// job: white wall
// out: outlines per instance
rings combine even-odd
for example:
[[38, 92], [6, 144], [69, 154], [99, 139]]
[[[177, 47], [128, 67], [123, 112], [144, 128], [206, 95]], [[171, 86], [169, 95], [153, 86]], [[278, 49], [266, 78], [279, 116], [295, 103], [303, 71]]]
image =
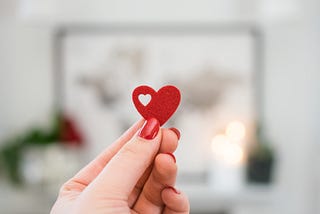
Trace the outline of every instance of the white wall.
[[53, 92], [51, 66], [51, 40], [50, 29], [34, 27], [31, 27], [18, 17], [19, 1], [15, 0], [7, 1], [0, 1], [0, 139], [4, 138], [18, 131], [23, 130], [33, 124], [44, 123], [49, 119], [48, 115], [52, 110], [52, 96]]
[[[12, 6], [12, 1], [8, 0], [0, 2], [0, 8], [8, 8], [1, 10], [0, 37], [0, 137], [17, 129], [21, 129], [31, 123], [44, 121], [52, 108], [52, 85], [50, 53], [50, 26], [57, 23], [74, 21], [79, 22], [172, 22], [222, 22], [238, 20], [261, 23], [266, 33], [266, 69], [265, 116], [267, 127], [267, 131], [278, 152], [278, 162], [276, 182], [279, 192], [285, 196], [281, 204], [273, 213], [304, 213], [315, 213], [316, 205], [316, 196], [314, 184], [320, 181], [314, 181], [314, 164], [313, 159], [316, 141], [320, 141], [320, 136], [318, 132], [320, 113], [320, 88], [318, 82], [320, 78], [319, 49], [320, 39], [319, 20], [320, 6], [317, 0], [300, 1], [286, 0], [283, 7], [290, 9], [278, 12], [277, 1], [263, 1], [259, 4], [253, 0], [239, 1], [235, 0], [229, 1], [222, 0], [174, 1], [149, 1], [145, 0], [135, 1], [124, 0], [110, 1], [41, 0], [26, 0]], [[39, 2], [38, 6], [33, 6], [31, 2]], [[11, 9], [18, 6], [17, 10]], [[272, 15], [275, 10], [277, 15]]]
[[314, 78], [319, 78], [319, 74], [314, 71], [314, 64], [310, 62], [304, 42], [300, 39], [309, 39], [308, 35], [301, 35], [303, 31], [299, 25], [287, 30], [285, 26], [281, 26], [268, 33], [268, 37], [267, 42], [274, 44], [267, 47], [268, 60], [267, 63], [266, 88], [266, 120], [268, 131], [270, 137], [276, 145], [279, 160], [278, 177], [279, 186], [283, 193], [286, 193], [287, 200], [282, 200], [287, 203], [288, 210], [284, 213], [313, 213], [310, 209], [312, 206], [314, 182], [311, 182], [314, 168], [314, 164], [312, 159], [315, 146], [314, 137], [313, 123], [316, 118], [313, 109], [316, 99], [318, 99], [317, 94], [314, 90], [313, 81]]
[[52, 97], [52, 82], [50, 66], [50, 36], [48, 32], [40, 29], [31, 29], [16, 21], [11, 21], [1, 25], [0, 55], [3, 62], [0, 66], [0, 83], [1, 87], [0, 94], [0, 136], [5, 135], [24, 128], [32, 123], [37, 123], [47, 119], [47, 115], [51, 111]]
[[315, 197], [316, 193], [315, 178], [317, 170], [316, 163], [314, 158], [319, 148], [315, 137], [318, 131], [316, 124], [320, 116], [319, 111], [320, 92], [319, 87], [320, 72], [319, 53], [320, 48], [319, 41], [320, 30], [316, 23], [319, 18], [319, 7], [313, 2], [309, 1], [304, 4], [302, 8], [303, 15], [299, 21], [267, 27], [267, 43], [266, 104], [266, 118], [268, 126], [268, 133], [277, 145], [276, 145], [279, 155], [279, 169], [278, 184], [280, 189], [287, 194], [284, 206], [285, 213], [315, 213], [316, 206]]

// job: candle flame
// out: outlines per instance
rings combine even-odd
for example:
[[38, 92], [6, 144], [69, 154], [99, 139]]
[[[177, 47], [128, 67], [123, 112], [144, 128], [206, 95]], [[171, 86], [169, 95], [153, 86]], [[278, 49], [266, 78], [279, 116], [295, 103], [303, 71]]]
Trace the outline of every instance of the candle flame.
[[244, 154], [243, 150], [240, 145], [232, 143], [231, 143], [225, 135], [216, 135], [212, 140], [211, 144], [211, 148], [216, 159], [221, 160], [224, 162], [234, 164], [241, 163], [243, 159]]
[[246, 131], [244, 124], [238, 121], [234, 121], [230, 123], [229, 123], [226, 129], [226, 136], [232, 141], [238, 142], [242, 140], [245, 137]]

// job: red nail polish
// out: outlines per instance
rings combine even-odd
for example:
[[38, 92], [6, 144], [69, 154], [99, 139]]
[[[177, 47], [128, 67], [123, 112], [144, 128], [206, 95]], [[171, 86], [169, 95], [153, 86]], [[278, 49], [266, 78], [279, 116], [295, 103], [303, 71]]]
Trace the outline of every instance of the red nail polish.
[[182, 193], [177, 189], [174, 187], [170, 186], [166, 187], [172, 190], [177, 194], [178, 194]]
[[164, 153], [168, 155], [169, 155], [173, 158], [175, 163], [176, 163], [176, 159], [174, 155], [175, 154], [169, 153]]
[[154, 118], [149, 118], [144, 124], [139, 134], [139, 136], [145, 139], [150, 140], [155, 138], [160, 128], [160, 125], [158, 120]]
[[178, 140], [180, 139], [180, 132], [177, 128], [171, 127], [173, 128], [169, 128], [170, 130], [174, 132], [177, 136]]

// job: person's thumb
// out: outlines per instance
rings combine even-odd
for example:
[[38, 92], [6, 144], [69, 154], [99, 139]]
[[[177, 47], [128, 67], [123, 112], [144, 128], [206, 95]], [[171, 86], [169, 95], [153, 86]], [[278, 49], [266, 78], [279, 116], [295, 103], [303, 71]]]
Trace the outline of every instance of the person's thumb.
[[157, 152], [158, 152], [162, 135], [161, 132], [160, 125], [157, 119], [152, 118], [147, 120], [143, 126], [133, 138], [119, 150], [119, 152], [114, 156], [103, 170], [91, 184], [90, 191], [93, 191], [95, 195], [100, 193], [105, 197], [128, 197], [141, 176], [147, 168], [153, 161]]

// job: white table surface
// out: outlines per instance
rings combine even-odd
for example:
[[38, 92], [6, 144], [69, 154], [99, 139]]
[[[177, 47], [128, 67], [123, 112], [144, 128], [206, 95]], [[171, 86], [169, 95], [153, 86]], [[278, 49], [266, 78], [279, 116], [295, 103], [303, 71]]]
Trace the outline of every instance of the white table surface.
[[[232, 213], [232, 210], [236, 207], [246, 205], [252, 205], [256, 206], [260, 205], [267, 206], [271, 205], [277, 200], [277, 196], [272, 188], [267, 186], [246, 186], [240, 191], [232, 193], [220, 193], [212, 191], [207, 185], [180, 185], [179, 189], [183, 190], [188, 196], [191, 204], [191, 213], [214, 213], [214, 211], [223, 211]], [[28, 214], [49, 213], [51, 207], [55, 200], [57, 193], [50, 193], [40, 188], [13, 188], [6, 184], [0, 184], [1, 191], [0, 194], [0, 201], [1, 213], [12, 214], [18, 214], [23, 213]]]

